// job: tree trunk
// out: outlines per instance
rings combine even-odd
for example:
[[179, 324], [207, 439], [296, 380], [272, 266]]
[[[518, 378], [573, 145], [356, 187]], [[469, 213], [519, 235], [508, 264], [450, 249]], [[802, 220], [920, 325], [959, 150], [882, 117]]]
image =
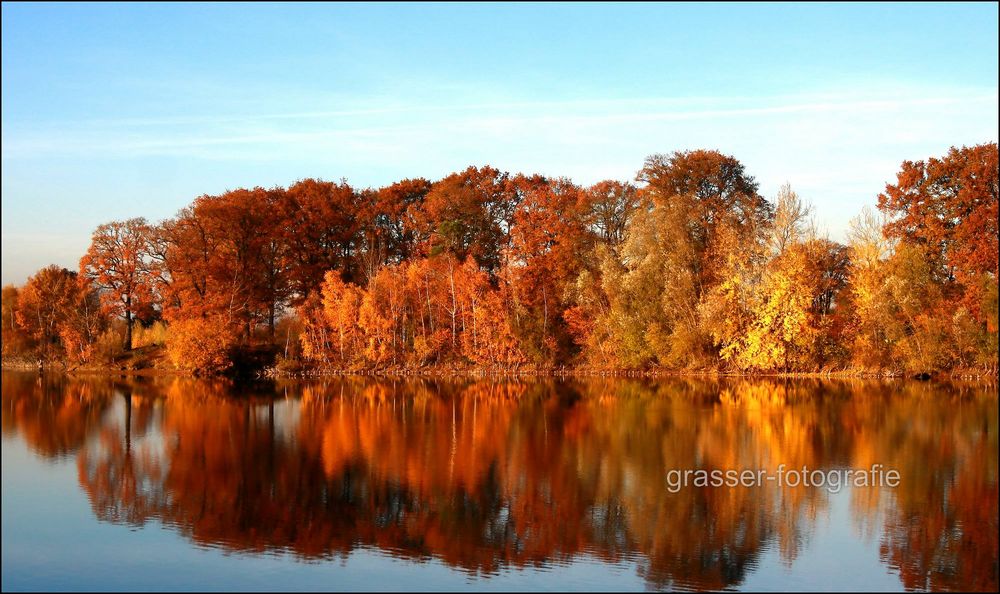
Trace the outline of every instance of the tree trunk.
[[130, 302], [127, 302], [125, 311], [126, 323], [125, 350], [130, 351], [132, 350], [133, 340], [133, 319], [130, 304]]
[[269, 306], [269, 337], [272, 344], [275, 338], [275, 305], [272, 301]]
[[451, 293], [451, 308], [450, 312], [451, 316], [452, 338], [452, 349], [455, 350], [457, 329], [456, 324], [457, 300], [454, 276], [454, 264], [449, 258], [449, 273]]

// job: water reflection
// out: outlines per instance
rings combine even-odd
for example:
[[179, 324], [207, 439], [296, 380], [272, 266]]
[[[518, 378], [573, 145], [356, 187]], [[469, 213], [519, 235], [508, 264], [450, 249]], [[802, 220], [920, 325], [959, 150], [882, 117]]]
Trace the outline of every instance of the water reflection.
[[997, 387], [916, 383], [741, 381], [377, 381], [355, 378], [320, 384], [281, 383], [245, 386], [172, 378], [134, 380], [82, 379], [3, 374], [3, 434], [18, 434], [40, 457], [75, 457], [81, 483], [99, 520], [140, 525], [156, 520], [203, 546], [250, 552], [289, 552], [304, 560], [345, 556], [358, 547], [374, 546], [396, 557], [418, 560], [434, 558], [473, 574], [493, 574], [506, 567], [548, 566], [583, 556], [607, 562], [634, 560], [649, 587], [706, 589], [739, 588], [766, 551], [776, 550], [789, 566], [811, 542], [818, 519], [828, 513], [830, 494], [818, 488], [686, 488], [670, 494], [664, 478], [669, 468], [866, 468], [876, 463], [899, 470], [903, 482], [895, 489], [852, 489], [849, 520], [859, 539], [869, 534], [880, 542], [880, 561], [907, 589], [996, 590], [998, 585]]

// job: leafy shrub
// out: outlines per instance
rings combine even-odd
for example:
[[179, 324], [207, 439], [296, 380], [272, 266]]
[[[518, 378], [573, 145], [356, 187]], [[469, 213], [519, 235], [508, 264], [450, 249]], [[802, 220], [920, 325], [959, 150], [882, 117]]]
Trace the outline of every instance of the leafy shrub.
[[124, 349], [123, 338], [120, 332], [114, 327], [110, 327], [100, 334], [92, 347], [93, 353], [93, 359], [96, 363], [107, 364], [115, 363], [124, 353]]
[[133, 348], [140, 348], [148, 346], [161, 346], [166, 343], [167, 333], [167, 327], [162, 321], [157, 321], [147, 327], [137, 324], [133, 329]]
[[232, 366], [231, 350], [235, 340], [232, 330], [222, 317], [212, 317], [181, 320], [171, 323], [166, 332], [166, 343], [167, 355], [176, 368], [193, 372], [200, 375], [210, 375], [224, 372]]
[[301, 371], [303, 368], [302, 362], [300, 360], [293, 358], [286, 358], [282, 355], [278, 355], [275, 362], [274, 368], [277, 372], [285, 374], [295, 374]]

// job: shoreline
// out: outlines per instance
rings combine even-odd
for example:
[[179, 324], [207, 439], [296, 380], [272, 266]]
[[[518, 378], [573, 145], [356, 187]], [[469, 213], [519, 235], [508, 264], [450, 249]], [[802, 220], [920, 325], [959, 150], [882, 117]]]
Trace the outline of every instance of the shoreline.
[[269, 371], [261, 374], [262, 378], [281, 379], [315, 379], [340, 376], [397, 377], [533, 377], [655, 379], [660, 378], [765, 378], [804, 379], [902, 379], [920, 381], [945, 380], [988, 380], [997, 378], [997, 370], [960, 370], [913, 374], [896, 371], [868, 371], [846, 370], [811, 372], [744, 372], [713, 370], [647, 370], [570, 368], [549, 370], [543, 369], [519, 370], [444, 369], [409, 369], [313, 370], [294, 373]]
[[[359, 369], [317, 368], [293, 372], [279, 371], [274, 368], [259, 369], [254, 373], [235, 376], [246, 379], [285, 380], [312, 380], [336, 377], [458, 377], [481, 378], [493, 377], [526, 378], [611, 378], [634, 379], [679, 378], [753, 378], [899, 380], [930, 381], [937, 380], [973, 380], [988, 381], [998, 379], [997, 369], [959, 369], [929, 373], [907, 373], [896, 370], [869, 370], [851, 369], [801, 372], [745, 372], [718, 370], [612, 369], [577, 367], [510, 369], [470, 368], [436, 366], [423, 368], [363, 368]], [[43, 365], [4, 361], [2, 371], [8, 371], [130, 377], [185, 377], [209, 379], [234, 375], [201, 376], [182, 370], [151, 367], [133, 369], [104, 366], [83, 366], [70, 368], [60, 363]]]
[[48, 373], [60, 373], [68, 375], [94, 375], [132, 377], [198, 377], [185, 371], [150, 367], [134, 369], [111, 367], [97, 367], [91, 366], [69, 367], [64, 364], [59, 363], [44, 365], [21, 363], [10, 363], [4, 362], [0, 368], [5, 371]]

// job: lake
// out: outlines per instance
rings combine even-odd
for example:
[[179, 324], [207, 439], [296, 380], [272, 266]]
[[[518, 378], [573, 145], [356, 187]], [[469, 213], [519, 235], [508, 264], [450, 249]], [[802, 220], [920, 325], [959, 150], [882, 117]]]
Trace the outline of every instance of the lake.
[[[998, 590], [998, 404], [996, 384], [754, 379], [431, 380], [352, 377], [321, 382], [283, 381], [246, 384], [179, 378], [68, 377], [4, 371], [2, 378], [2, 590], [264, 589], [325, 590]], [[732, 471], [767, 474], [758, 484], [704, 484], [707, 473]], [[792, 487], [794, 469], [822, 480]], [[896, 485], [884, 480], [890, 470], [899, 474]]]

